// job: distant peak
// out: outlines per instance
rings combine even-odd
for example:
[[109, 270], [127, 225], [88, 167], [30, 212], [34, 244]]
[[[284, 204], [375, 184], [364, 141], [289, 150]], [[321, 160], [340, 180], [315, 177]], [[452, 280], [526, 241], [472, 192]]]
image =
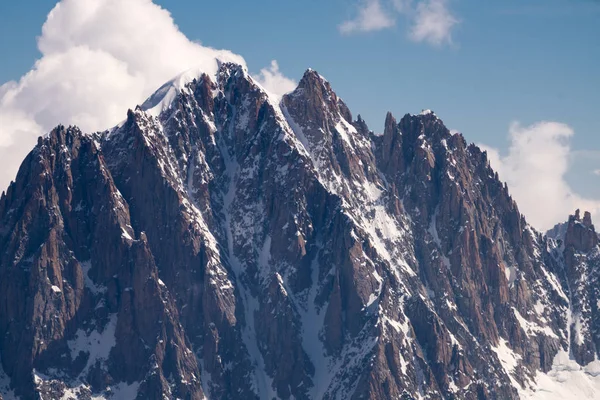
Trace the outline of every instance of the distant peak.
[[303, 87], [305, 86], [319, 84], [323, 85], [328, 83], [327, 79], [326, 79], [315, 70], [309, 67], [305, 72], [299, 84], [299, 87]]
[[592, 222], [591, 213], [587, 211], [584, 212], [583, 224], [588, 227], [590, 227], [592, 226]]
[[[82, 136], [83, 134], [80, 129], [76, 126], [71, 125], [67, 127], [61, 124], [59, 124], [53, 129], [44, 135], [43, 137], [38, 138], [38, 145], [45, 141], [50, 143], [63, 145], [64, 144], [68, 144], [73, 141], [73, 138]], [[40, 141], [40, 138], [43, 139]]]
[[307, 68], [305, 71], [303, 76], [312, 75], [316, 76], [320, 76], [320, 75], [315, 69], [311, 68]]
[[395, 124], [397, 123], [395, 118], [392, 113], [393, 112], [388, 111], [386, 114], [385, 123], [386, 127], [389, 124]]
[[244, 65], [234, 62], [217, 59], [217, 68], [216, 73], [206, 70], [205, 67], [199, 67], [191, 68], [179, 74], [164, 84], [149, 97], [141, 106], [142, 110], [153, 116], [158, 116], [163, 111], [169, 108], [178, 95], [192, 82], [197, 81], [208, 80], [215, 83], [221, 76], [231, 76], [238, 73], [244, 76], [248, 75], [247, 69]]
[[398, 124], [401, 132], [410, 140], [420, 140], [425, 139], [433, 143], [442, 143], [442, 140], [448, 140], [453, 136], [440, 118], [438, 118], [432, 111], [427, 113], [421, 113], [416, 115], [412, 114], [408, 114], [404, 115]]
[[398, 131], [398, 127], [397, 122], [395, 118], [392, 113], [388, 111], [386, 115], [386, 117], [384, 125], [384, 135], [393, 135]]
[[247, 76], [248, 72], [246, 67], [240, 64], [231, 62], [222, 62], [218, 60], [218, 66], [219, 64], [217, 75], [217, 80], [223, 76], [232, 76], [238, 74], [243, 76]]
[[333, 100], [335, 104], [337, 102], [337, 98], [330, 85], [324, 78], [313, 69], [309, 68], [305, 72], [296, 89], [284, 97], [301, 97], [312, 103], [321, 103], [327, 99]]
[[584, 212], [583, 221], [581, 218], [580, 210], [576, 209], [575, 214], [569, 217], [567, 230], [565, 236], [565, 245], [567, 248], [571, 246], [578, 251], [588, 252], [595, 247], [598, 243], [599, 238], [598, 237], [593, 226], [590, 212]]
[[140, 108], [146, 112], [153, 116], [158, 116], [163, 111], [169, 108], [179, 93], [189, 84], [195, 80], [210, 79], [209, 75], [202, 68], [192, 68], [178, 75], [164, 84], [143, 103]]
[[583, 220], [581, 217], [581, 213], [579, 209], [577, 209], [574, 215], [569, 218], [576, 222], [580, 222], [585, 226], [589, 228], [593, 226], [592, 221], [591, 213], [588, 211], [584, 211]]

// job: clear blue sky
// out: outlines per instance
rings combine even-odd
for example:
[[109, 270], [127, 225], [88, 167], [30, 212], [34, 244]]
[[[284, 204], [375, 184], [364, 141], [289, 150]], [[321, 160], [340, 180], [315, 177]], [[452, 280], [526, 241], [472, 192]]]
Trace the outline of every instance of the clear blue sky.
[[[381, 129], [386, 111], [391, 110], [396, 116], [430, 107], [452, 128], [464, 133], [468, 141], [481, 142], [503, 149], [507, 146], [506, 132], [511, 121], [517, 120], [527, 124], [542, 120], [562, 121], [574, 128], [573, 147], [577, 150], [600, 150], [600, 76], [600, 2], [592, 0], [515, 0], [497, 1], [453, 0], [448, 4], [461, 22], [453, 32], [454, 45], [437, 47], [410, 41], [406, 36], [407, 25], [400, 16], [397, 25], [390, 29], [353, 35], [340, 35], [338, 25], [355, 13], [356, 2], [351, 0], [301, 1], [262, 0], [258, 3], [244, 0], [216, 1], [180, 0], [156, 0], [170, 11], [180, 28], [189, 38], [213, 47], [229, 49], [244, 56], [252, 73], [276, 59], [285, 75], [298, 80], [307, 67], [313, 67], [329, 79], [337, 93], [347, 102], [354, 114], [360, 114], [376, 132]], [[52, 0], [2, 1], [0, 5], [0, 82], [17, 79], [28, 70], [39, 55], [35, 41], [48, 12], [56, 2]], [[600, 178], [594, 177], [589, 171], [600, 168], [600, 156], [577, 157], [569, 178], [570, 183], [587, 194], [600, 195]]]

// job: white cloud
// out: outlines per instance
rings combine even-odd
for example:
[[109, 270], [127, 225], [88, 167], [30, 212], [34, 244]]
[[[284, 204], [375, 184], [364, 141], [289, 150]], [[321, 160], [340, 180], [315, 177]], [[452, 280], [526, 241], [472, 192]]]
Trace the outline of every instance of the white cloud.
[[342, 34], [349, 34], [359, 32], [367, 32], [380, 30], [392, 27], [395, 23], [395, 20], [384, 11], [379, 0], [363, 0], [363, 1], [358, 10], [358, 14], [355, 18], [344, 22], [337, 27]]
[[598, 216], [600, 209], [600, 200], [585, 198], [574, 192], [565, 179], [569, 166], [569, 160], [572, 155], [569, 140], [574, 134], [573, 129], [567, 125], [555, 122], [541, 122], [525, 127], [516, 123], [512, 124], [509, 131], [510, 147], [507, 155], [503, 156], [495, 149], [480, 145], [488, 154], [491, 166], [497, 171], [501, 179], [507, 182], [510, 191], [517, 203], [521, 212], [525, 215], [529, 223], [539, 229], [549, 229], [557, 223], [562, 222], [577, 209], [587, 210]]
[[[242, 57], [225, 50], [216, 50], [191, 41], [180, 32], [169, 12], [149, 0], [61, 0], [49, 14], [37, 42], [42, 55], [33, 68], [17, 82], [10, 82], [0, 87], [0, 191], [14, 178], [20, 161], [35, 143], [38, 136], [50, 130], [58, 124], [76, 124], [86, 132], [106, 129], [124, 119], [127, 109], [139, 104], [165, 82], [187, 69], [198, 68], [212, 75], [217, 71], [217, 58], [246, 65]], [[277, 68], [268, 71], [269, 82], [285, 82]]]
[[600, 169], [597, 169], [592, 171], [593, 173], [594, 174], [598, 176], [600, 176]]
[[408, 31], [408, 37], [414, 42], [425, 42], [435, 46], [452, 43], [452, 31], [460, 21], [450, 11], [447, 4], [448, 0], [388, 0], [390, 6], [385, 8], [379, 0], [362, 0], [356, 18], [344, 22], [337, 27], [342, 34], [346, 34], [387, 29], [396, 25], [396, 15], [403, 15], [408, 19], [410, 27]]
[[258, 75], [254, 77], [261, 86], [271, 93], [279, 97], [283, 96], [285, 94], [294, 90], [297, 86], [297, 82], [284, 76], [279, 70], [279, 66], [276, 60], [272, 60], [271, 65], [267, 68], [263, 68]]
[[452, 42], [452, 30], [459, 22], [457, 18], [453, 16], [447, 6], [447, 0], [428, 0], [417, 3], [416, 12], [410, 32], [411, 39], [417, 42], [427, 42], [433, 45], [440, 45]]

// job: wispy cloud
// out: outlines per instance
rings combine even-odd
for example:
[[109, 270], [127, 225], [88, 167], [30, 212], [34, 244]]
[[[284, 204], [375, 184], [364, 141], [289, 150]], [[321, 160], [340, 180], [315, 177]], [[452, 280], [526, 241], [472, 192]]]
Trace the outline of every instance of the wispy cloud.
[[563, 221], [578, 208], [590, 211], [597, 217], [600, 210], [600, 199], [587, 198], [575, 192], [566, 180], [565, 176], [569, 170], [572, 152], [569, 141], [575, 132], [570, 126], [556, 122], [541, 122], [528, 126], [522, 126], [516, 122], [512, 124], [509, 131], [510, 148], [507, 155], [503, 155], [496, 149], [481, 145], [487, 151], [491, 165], [498, 173], [501, 179], [507, 182], [510, 191], [528, 221], [538, 229], [549, 229], [557, 223]]
[[287, 77], [281, 73], [277, 60], [272, 60], [271, 65], [267, 68], [263, 68], [258, 75], [254, 77], [266, 90], [275, 95], [280, 97], [289, 92], [293, 91], [297, 85], [296, 81]]
[[337, 27], [342, 34], [360, 33], [387, 29], [394, 27], [398, 16], [403, 16], [408, 22], [408, 38], [415, 42], [422, 42], [437, 46], [452, 43], [452, 31], [461, 21], [452, 13], [448, 6], [448, 0], [386, 0], [385, 4], [378, 0], [363, 0], [358, 6], [355, 18], [345, 21]]
[[411, 39], [417, 42], [426, 42], [430, 44], [438, 46], [444, 44], [448, 44], [452, 42], [452, 29], [460, 22], [457, 18], [453, 16], [448, 8], [446, 0], [428, 0], [417, 4], [415, 17], [410, 32]]
[[360, 32], [367, 32], [380, 30], [389, 28], [395, 25], [395, 20], [388, 12], [384, 11], [379, 0], [363, 0], [363, 3], [359, 6], [357, 15], [354, 19], [348, 20], [338, 26], [339, 30], [342, 34], [348, 34]]

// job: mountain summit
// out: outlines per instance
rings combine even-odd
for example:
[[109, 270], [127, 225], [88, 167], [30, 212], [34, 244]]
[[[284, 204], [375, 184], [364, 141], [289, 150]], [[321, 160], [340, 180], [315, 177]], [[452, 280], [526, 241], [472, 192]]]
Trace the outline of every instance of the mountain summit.
[[504, 399], [532, 398], [546, 390], [596, 393], [600, 344], [599, 284], [600, 259], [597, 235], [588, 214], [571, 216], [559, 235], [543, 235], [530, 227], [480, 149], [449, 131], [432, 111], [396, 118], [388, 112], [383, 135], [374, 135], [360, 116], [355, 121], [349, 109], [317, 71], [307, 70], [296, 90], [279, 99], [269, 95], [239, 65], [222, 63], [215, 77], [199, 73], [185, 74], [162, 87], [119, 126], [103, 133], [85, 134], [74, 127], [59, 126], [43, 138], [23, 162], [16, 180], [0, 198], [0, 398], [9, 399]]

